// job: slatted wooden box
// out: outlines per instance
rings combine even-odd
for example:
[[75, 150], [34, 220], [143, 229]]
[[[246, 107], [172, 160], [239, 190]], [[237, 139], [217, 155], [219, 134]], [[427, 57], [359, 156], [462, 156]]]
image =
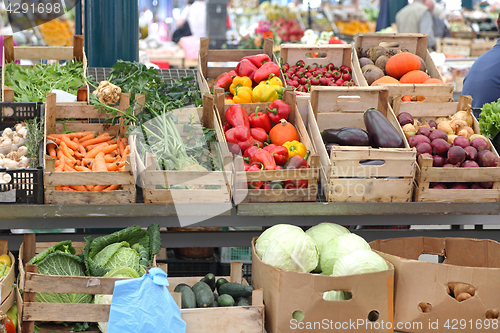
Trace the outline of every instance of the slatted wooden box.
[[[418, 158], [418, 164], [416, 177], [414, 201], [421, 202], [496, 202], [500, 200], [500, 167], [460, 168], [451, 168], [433, 167], [433, 160], [430, 158]], [[412, 115], [415, 119], [422, 119], [422, 121], [434, 120], [439, 117], [447, 117], [454, 114], [458, 111], [463, 110], [471, 112], [471, 100], [470, 96], [461, 96], [459, 102], [436, 103], [426, 102], [403, 102], [395, 97], [393, 107], [395, 116], [402, 112], [407, 112]], [[487, 182], [493, 182], [493, 189], [434, 189], [429, 186], [434, 182], [460, 182], [464, 183]], [[480, 133], [479, 125], [477, 120], [472, 113], [474, 121], [473, 128], [476, 134]], [[490, 141], [490, 149], [498, 158], [498, 154]]]
[[[283, 99], [287, 104], [291, 106], [291, 111], [288, 117], [288, 122], [295, 126], [299, 135], [300, 140], [306, 147], [310, 151], [310, 155], [307, 161], [310, 167], [306, 169], [288, 170], [280, 170], [253, 172], [245, 172], [243, 159], [241, 155], [235, 155], [234, 161], [232, 189], [233, 201], [236, 204], [240, 203], [263, 202], [289, 202], [316, 201], [318, 188], [317, 183], [319, 179], [319, 156], [317, 152], [314, 148], [301, 116], [296, 105], [296, 95], [290, 90], [286, 90], [283, 95]], [[247, 182], [256, 181], [284, 181], [287, 180], [308, 180], [308, 188], [286, 189], [248, 189]], [[231, 105], [224, 104], [224, 95], [219, 93], [216, 96], [217, 103], [216, 104], [217, 112], [220, 118], [220, 124], [225, 123], [225, 113]], [[250, 104], [241, 104], [247, 111], [249, 115], [255, 113], [255, 109], [259, 106], [259, 112], [266, 112], [266, 107], [271, 103], [252, 103]]]
[[[263, 49], [237, 50], [209, 50], [209, 38], [201, 38], [200, 43], [200, 47], [198, 63], [197, 78], [199, 88], [202, 93], [211, 93], [210, 87], [221, 74], [234, 70], [237, 64], [243, 57], [266, 53], [274, 63], [279, 64], [273, 52], [273, 41], [270, 37], [263, 40]], [[234, 66], [225, 67], [221, 67], [210, 65], [210, 63], [214, 63], [217, 62], [225, 62], [234, 63]], [[282, 75], [281, 76], [282, 81], [284, 81]]]
[[[312, 138], [315, 149], [320, 153], [322, 190], [328, 202], [410, 202], [412, 198], [413, 183], [415, 174], [416, 150], [410, 149], [405, 139], [405, 148], [381, 148], [342, 146], [333, 147], [329, 156], [321, 136], [321, 131], [331, 128], [354, 127], [364, 129], [363, 112], [369, 108], [374, 108], [382, 112], [404, 139], [404, 134], [387, 102], [389, 90], [382, 87], [359, 87], [341, 88], [320, 87], [312, 89], [307, 120], [309, 133]], [[378, 161], [381, 165], [367, 165], [371, 161]]]
[[[353, 64], [353, 69], [360, 82], [359, 86], [369, 86], [362, 73], [359, 61], [358, 50], [362, 49], [366, 51], [371, 47], [382, 45], [390, 49], [405, 49], [412, 53], [421, 57], [425, 62], [427, 71], [430, 77], [442, 80], [442, 76], [433, 61], [427, 49], [428, 39], [427, 34], [409, 33], [357, 33], [355, 39], [352, 62]], [[453, 84], [448, 84], [377, 84], [389, 88], [389, 102], [391, 102], [393, 95], [400, 95], [404, 96], [408, 95], [423, 96], [427, 98], [425, 93], [429, 88], [438, 91], [441, 97], [446, 98], [453, 98]]]
[[[45, 197], [45, 204], [109, 204], [136, 203], [136, 193], [135, 180], [131, 170], [131, 158], [134, 153], [132, 145], [126, 162], [125, 171], [91, 172], [55, 172], [55, 159], [45, 154], [45, 170], [44, 175]], [[56, 95], [49, 92], [45, 106], [45, 135], [62, 133], [67, 130], [75, 132], [84, 131], [108, 132], [112, 136], [119, 134], [126, 137], [127, 128], [121, 118], [120, 125], [113, 125], [101, 123], [91, 123], [88, 119], [105, 119], [106, 115], [102, 113], [92, 105], [81, 105], [56, 103]], [[111, 191], [88, 192], [80, 191], [61, 191], [55, 190], [55, 186], [76, 185], [112, 185], [120, 183], [122, 189]], [[129, 106], [130, 94], [121, 93], [119, 109], [125, 111]], [[144, 95], [136, 98], [139, 105], [144, 99]]]
[[[130, 140], [136, 154], [133, 169], [138, 184], [142, 189], [144, 203], [231, 203], [231, 192], [230, 188], [232, 167], [232, 157], [225, 141], [224, 135], [214, 111], [213, 96], [206, 94], [203, 96], [204, 106], [199, 108], [186, 108], [173, 111], [180, 122], [188, 122], [189, 118], [201, 121], [206, 128], [215, 128], [218, 143], [208, 146], [212, 153], [213, 158], [222, 169], [218, 171], [175, 171], [157, 170], [157, 157], [146, 152], [145, 163], [140, 156], [142, 152], [137, 143], [138, 138], [134, 136]], [[190, 134], [180, 126], [179, 130], [181, 135], [185, 140]], [[173, 185], [186, 185], [194, 188], [186, 189], [171, 187]]]
[[[71, 60], [75, 58], [79, 61], [83, 62], [84, 78], [87, 65], [87, 61], [84, 49], [83, 35], [75, 35], [73, 39], [73, 46], [44, 47], [42, 46], [14, 46], [12, 36], [4, 36], [4, 55], [2, 65], [2, 82], [5, 82], [5, 72], [6, 64], [18, 60], [31, 60], [35, 61], [44, 60]], [[69, 103], [75, 105], [83, 105], [88, 104], [88, 94], [89, 90], [86, 82], [77, 92], [77, 102]], [[13, 102], [15, 93], [14, 89], [3, 84], [2, 91], [2, 100], [5, 102]]]
[[16, 298], [15, 293], [14, 285], [15, 281], [15, 258], [12, 253], [8, 249], [8, 241], [3, 239], [4, 240], [0, 240], [0, 254], [8, 254], [11, 261], [11, 267], [7, 274], [0, 283], [0, 295], [1, 299], [0, 311], [7, 312], [11, 308], [14, 303]]

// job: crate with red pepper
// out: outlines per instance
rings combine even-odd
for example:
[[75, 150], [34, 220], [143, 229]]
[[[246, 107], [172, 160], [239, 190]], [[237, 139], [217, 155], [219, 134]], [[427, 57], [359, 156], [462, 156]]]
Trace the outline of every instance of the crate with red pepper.
[[235, 203], [250, 202], [317, 201], [317, 183], [319, 175], [319, 157], [313, 147], [295, 103], [295, 94], [289, 90], [285, 90], [282, 100], [276, 100], [270, 103], [236, 104], [229, 105], [224, 103], [224, 97], [222, 93], [217, 94], [217, 110], [221, 120], [230, 151], [235, 155], [232, 194]]
[[[281, 68], [285, 82], [285, 87], [293, 87], [296, 92], [305, 93], [309, 93], [312, 86], [359, 86], [358, 78], [352, 71], [351, 55], [353, 46], [336, 44], [326, 45], [281, 44]], [[312, 58], [308, 55], [312, 52], [318, 52], [323, 57], [318, 57]]]
[[[240, 92], [245, 101], [239, 101], [239, 103], [265, 102], [255, 91], [255, 95], [252, 94], [254, 88], [261, 82], [266, 81], [274, 75], [281, 81], [281, 86], [283, 86], [283, 80], [277, 60], [273, 52], [273, 43], [272, 39], [265, 39], [263, 50], [209, 50], [209, 38], [202, 38], [200, 41], [200, 49], [197, 76], [199, 87], [203, 93], [213, 93], [215, 87], [222, 88], [227, 93], [228, 98], [232, 99], [232, 93], [228, 90], [236, 77], [245, 78], [244, 83], [250, 81], [250, 90], [242, 87], [248, 87], [248, 84], [242, 84]], [[224, 62], [235, 64], [227, 67], [209, 66], [209, 63]]]
[[332, 202], [411, 202], [413, 185], [416, 170], [416, 150], [410, 148], [400, 127], [388, 103], [388, 89], [381, 87], [354, 87], [346, 88], [314, 87], [311, 93], [307, 118], [308, 130], [315, 148], [320, 155], [322, 188], [327, 201]]

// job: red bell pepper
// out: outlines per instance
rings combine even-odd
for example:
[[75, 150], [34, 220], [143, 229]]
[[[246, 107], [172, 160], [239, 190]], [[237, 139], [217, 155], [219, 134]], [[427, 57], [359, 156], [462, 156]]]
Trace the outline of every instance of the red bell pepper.
[[276, 163], [273, 156], [267, 151], [262, 149], [259, 149], [254, 155], [252, 159], [252, 162], [259, 162], [263, 164], [265, 170], [275, 170], [276, 168]]
[[247, 112], [241, 105], [237, 104], [234, 104], [226, 111], [225, 116], [228, 123], [235, 127], [238, 126], [243, 126], [249, 128], [250, 128], [250, 126]]
[[211, 86], [214, 87], [218, 87], [222, 88], [227, 91], [229, 88], [233, 80], [233, 78], [227, 73], [222, 73], [216, 80], [215, 84]]
[[250, 167], [250, 165], [249, 164], [245, 162], [244, 165], [244, 171], [248, 171]]
[[246, 59], [242, 59], [238, 64], [235, 69], [235, 72], [241, 77], [245, 76], [251, 78], [249, 79], [253, 79], [254, 74], [258, 69], [250, 60]]
[[227, 122], [223, 125], [223, 132], [226, 133], [229, 129], [233, 128], [233, 126]]
[[270, 143], [270, 140], [268, 135], [264, 129], [260, 128], [251, 128], [250, 131], [251, 135], [255, 140], [264, 143], [262, 144], [269, 143]]
[[[310, 151], [307, 151], [305, 158], [303, 158], [299, 155], [295, 155], [288, 159], [288, 160], [284, 166], [284, 169], [288, 170], [293, 169], [302, 169], [310, 167], [307, 162], [307, 158], [309, 157]], [[288, 180], [284, 182], [284, 188], [289, 189], [303, 188], [307, 188], [308, 184], [308, 180]]]
[[235, 79], [233, 78], [237, 76], [238, 76], [238, 75], [235, 70], [233, 70], [227, 73], [231, 76], [231, 78]]
[[[225, 133], [226, 139], [228, 143], [232, 143], [234, 145], [229, 145], [229, 150], [234, 154], [241, 154], [242, 150], [244, 152], [246, 149], [255, 144], [255, 141], [251, 135], [249, 128], [242, 126], [237, 126], [230, 129]], [[234, 146], [236, 145], [240, 148], [238, 149]]]
[[274, 74], [275, 76], [279, 76], [280, 72], [280, 67], [276, 64], [272, 62], [267, 62], [264, 64], [254, 73], [253, 80], [258, 83], [264, 80], [270, 79], [270, 75]]
[[241, 59], [247, 59], [251, 61], [257, 68], [260, 68], [264, 63], [269, 62], [271, 61], [270, 57], [266, 54], [259, 54], [257, 55], [244, 57], [244, 58]]
[[278, 147], [274, 144], [270, 144], [266, 146], [262, 149], [269, 151], [267, 152], [270, 152], [273, 148]]
[[281, 166], [285, 164], [287, 162], [288, 158], [288, 150], [286, 147], [282, 146], [276, 146], [270, 150], [271, 155], [273, 156], [277, 165]]
[[275, 123], [279, 123], [281, 119], [283, 119], [287, 120], [289, 114], [291, 110], [291, 107], [287, 104], [281, 100], [275, 100], [267, 107], [268, 115], [271, 121]]
[[266, 113], [260, 112], [258, 112], [259, 108], [258, 106], [257, 106], [254, 114], [249, 115], [249, 122], [252, 128], [260, 128], [264, 129], [267, 134], [272, 129], [271, 123], [269, 117]]
[[[251, 164], [248, 170], [249, 172], [256, 171], [262, 171], [262, 167], [263, 167], [262, 163], [256, 162], [255, 162]], [[250, 189], [259, 189], [263, 186], [264, 182], [265, 181], [253, 181], [247, 184]]]
[[253, 145], [245, 150], [243, 156], [244, 160], [248, 163], [251, 161], [255, 153], [260, 149], [257, 145]]

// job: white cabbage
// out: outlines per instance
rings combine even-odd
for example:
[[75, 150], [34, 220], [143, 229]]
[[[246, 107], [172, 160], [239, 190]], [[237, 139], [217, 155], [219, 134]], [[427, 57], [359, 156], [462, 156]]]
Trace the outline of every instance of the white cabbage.
[[343, 234], [336, 237], [331, 240], [325, 245], [321, 254], [320, 260], [320, 264], [322, 271], [323, 275], [331, 275], [333, 268], [335, 264], [340, 258], [349, 253], [360, 249], [371, 250], [369, 244], [361, 237], [355, 234], [350, 233], [348, 234]]
[[[348, 229], [344, 227], [334, 223], [324, 222], [312, 227], [306, 231], [306, 234], [313, 238], [317, 245], [320, 256], [320, 264], [321, 262], [321, 258], [323, 251], [325, 245], [332, 239], [340, 235], [351, 233]], [[321, 263], [314, 271], [321, 272]]]
[[278, 224], [264, 231], [259, 237], [256, 242], [255, 248], [258, 256], [262, 259], [265, 251], [270, 242], [271, 242], [277, 237], [284, 234], [290, 234], [295, 232], [298, 233], [304, 233], [302, 229], [296, 226], [284, 224]]
[[384, 259], [372, 250], [365, 250], [361, 249], [352, 252], [340, 258], [335, 264], [333, 268], [331, 276], [344, 276], [368, 273], [375, 272], [384, 271], [389, 269], [389, 267]]

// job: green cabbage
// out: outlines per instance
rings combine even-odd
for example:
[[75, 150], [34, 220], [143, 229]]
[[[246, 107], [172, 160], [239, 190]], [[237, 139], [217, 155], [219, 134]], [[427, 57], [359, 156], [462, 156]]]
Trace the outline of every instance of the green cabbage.
[[306, 231], [306, 234], [310, 236], [315, 242], [318, 248], [320, 256], [320, 263], [315, 270], [317, 272], [321, 272], [321, 258], [323, 251], [325, 245], [332, 239], [340, 235], [351, 233], [348, 229], [344, 227], [334, 223], [324, 222], [312, 227]]
[[304, 233], [302, 229], [296, 226], [284, 224], [278, 224], [264, 231], [259, 237], [256, 242], [255, 249], [258, 256], [262, 259], [265, 251], [270, 242], [271, 242], [277, 237], [283, 234], [289, 234], [291, 238], [291, 233]]
[[331, 290], [333, 291], [328, 291], [323, 293], [323, 299], [329, 301], [338, 301], [349, 300], [352, 298], [352, 294], [350, 292], [344, 291], [339, 291]]
[[[28, 263], [29, 264], [37, 265], [39, 274], [51, 275], [78, 276], [85, 276], [85, 269], [83, 261], [81, 257], [75, 255], [76, 251], [70, 240], [59, 243], [49, 248], [32, 258]], [[36, 301], [44, 303], [90, 303], [92, 300], [92, 294], [72, 294], [68, 293], [64, 294], [54, 293], [36, 293]]]
[[384, 271], [389, 269], [388, 265], [384, 259], [372, 250], [367, 250], [361, 249], [352, 252], [340, 258], [335, 264], [332, 270], [331, 276], [344, 276], [374, 272]]
[[318, 264], [319, 258], [319, 253], [316, 245], [312, 238], [303, 232], [292, 231], [287, 233], [286, 232], [274, 238], [268, 245], [262, 257], [262, 261], [265, 263], [281, 269], [289, 270], [308, 273], [315, 269]]
[[331, 240], [325, 245], [321, 254], [320, 260], [320, 264], [322, 271], [323, 275], [331, 275], [334, 266], [337, 261], [342, 257], [347, 254], [356, 250], [361, 249], [371, 250], [369, 244], [361, 237], [355, 234], [350, 233], [348, 234], [343, 234], [336, 237]]

